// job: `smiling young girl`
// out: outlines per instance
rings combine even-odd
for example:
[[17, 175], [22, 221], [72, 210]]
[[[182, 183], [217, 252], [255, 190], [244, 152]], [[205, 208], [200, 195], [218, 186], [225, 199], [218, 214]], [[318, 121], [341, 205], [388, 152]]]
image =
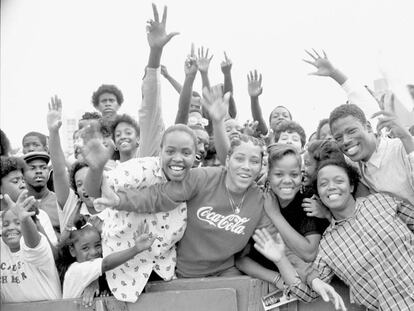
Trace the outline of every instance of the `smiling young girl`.
[[76, 261], [69, 266], [65, 274], [63, 285], [63, 298], [76, 298], [80, 297], [85, 288], [92, 282], [97, 279], [105, 272], [110, 270], [124, 263], [138, 254], [150, 248], [156, 238], [156, 235], [148, 234], [148, 224], [140, 223], [134, 237], [134, 244], [129, 248], [122, 251], [116, 252], [102, 258], [102, 246], [100, 234], [91, 224], [86, 222], [85, 218], [81, 218], [77, 221], [76, 226], [69, 236], [67, 243], [71, 255]]
[[47, 239], [43, 234], [39, 233], [36, 224], [32, 218], [35, 214], [34, 207], [36, 200], [32, 197], [27, 197], [27, 190], [22, 190], [15, 204], [6, 193], [4, 197], [7, 203], [8, 208], [4, 210], [1, 216], [2, 226], [1, 251], [1, 294], [3, 302], [23, 302], [58, 299], [61, 297], [61, 289], [57, 270], [55, 266], [54, 259], [50, 245]]

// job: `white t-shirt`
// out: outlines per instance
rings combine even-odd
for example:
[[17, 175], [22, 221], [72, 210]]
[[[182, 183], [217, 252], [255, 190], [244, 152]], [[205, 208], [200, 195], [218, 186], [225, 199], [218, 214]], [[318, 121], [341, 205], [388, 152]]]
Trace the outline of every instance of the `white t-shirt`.
[[8, 303], [13, 302], [24, 302], [46, 300], [61, 299], [61, 288], [58, 274], [50, 246], [45, 236], [40, 234], [41, 238], [39, 244], [34, 248], [30, 248], [25, 244], [23, 236], [20, 241], [20, 251], [13, 253], [1, 238], [1, 262], [0, 266], [1, 278], [0, 276], [2, 301]]
[[79, 298], [87, 286], [93, 281], [99, 278], [102, 274], [102, 258], [98, 258], [91, 261], [86, 261], [81, 263], [75, 262], [69, 267], [65, 275], [63, 285], [63, 299], [70, 298]]
[[[36, 216], [43, 228], [49, 240], [53, 246], [57, 246], [58, 240], [56, 234], [52, 225], [50, 218], [47, 213], [43, 210], [39, 208], [39, 214]], [[2, 226], [2, 222], [0, 222], [0, 236], [1, 238]], [[0, 217], [2, 213], [2, 211], [1, 210], [0, 213]]]

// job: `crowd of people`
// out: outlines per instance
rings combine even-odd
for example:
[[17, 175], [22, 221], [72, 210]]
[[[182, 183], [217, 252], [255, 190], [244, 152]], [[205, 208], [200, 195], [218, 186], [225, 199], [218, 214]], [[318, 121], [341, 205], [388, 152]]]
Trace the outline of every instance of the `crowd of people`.
[[[153, 19], [148, 21], [147, 36], [150, 52], [142, 84], [142, 101], [138, 117], [117, 113], [123, 102], [122, 91], [116, 85], [102, 85], [92, 94], [92, 104], [96, 111], [83, 114], [74, 137], [74, 161], [65, 157], [60, 140], [63, 103], [57, 95], [50, 99], [47, 116], [48, 133], [28, 132], [22, 139], [23, 157], [10, 156], [10, 142], [1, 131], [1, 297], [3, 302], [24, 302], [82, 297], [85, 304], [90, 305], [97, 295], [112, 295], [120, 301], [136, 302], [148, 281], [187, 278], [236, 276], [245, 274], [268, 282], [301, 300], [310, 301], [319, 296], [335, 305], [335, 309], [346, 309], [342, 299], [329, 283], [334, 274], [349, 286], [352, 302], [374, 310], [412, 310], [414, 305], [414, 131], [404, 126], [393, 111], [382, 109], [384, 97], [378, 99], [363, 86], [357, 84], [332, 64], [325, 52], [307, 51], [306, 62], [316, 69], [315, 75], [332, 79], [347, 93], [348, 101], [338, 106], [316, 125], [308, 140], [304, 130], [286, 106], [276, 106], [266, 122], [261, 110], [262, 75], [255, 70], [247, 75], [253, 122], [239, 123], [235, 101], [232, 95], [231, 61], [226, 54], [221, 66], [225, 81], [211, 87], [208, 74], [211, 57], [208, 49], [192, 47], [184, 63], [185, 79], [182, 84], [175, 80], [161, 63], [163, 49], [177, 33], [166, 31], [167, 7], [161, 17], [153, 4]], [[160, 97], [162, 76], [180, 93], [175, 124], [165, 128]], [[378, 125], [373, 127], [364, 111], [377, 110]], [[192, 89], [198, 72], [201, 76], [203, 89], [198, 93]], [[414, 86], [409, 86], [414, 99]]]

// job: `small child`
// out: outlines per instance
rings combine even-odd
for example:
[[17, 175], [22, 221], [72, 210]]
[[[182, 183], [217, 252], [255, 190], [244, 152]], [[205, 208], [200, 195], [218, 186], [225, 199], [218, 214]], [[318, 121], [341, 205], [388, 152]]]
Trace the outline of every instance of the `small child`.
[[33, 210], [36, 200], [32, 197], [27, 197], [27, 189], [20, 193], [16, 203], [11, 200], [8, 194], [4, 194], [4, 199], [7, 203], [8, 208], [1, 214], [2, 224], [1, 253], [1, 291], [2, 301], [7, 303], [12, 302], [23, 302], [58, 299], [61, 297], [61, 290], [58, 273], [54, 263], [54, 259], [50, 245], [47, 239], [43, 234], [39, 233], [36, 225], [32, 218], [37, 213]]
[[306, 141], [306, 135], [304, 130], [297, 122], [286, 120], [282, 120], [277, 126], [274, 130], [273, 137], [273, 143], [288, 144], [294, 145], [299, 151], [302, 151], [305, 145]]
[[150, 248], [157, 236], [152, 234], [148, 233], [148, 225], [145, 223], [140, 223], [137, 231], [134, 237], [135, 245], [122, 251], [116, 252], [102, 258], [102, 245], [101, 238], [96, 228], [87, 222], [82, 217], [76, 224], [76, 229], [70, 232], [68, 245], [70, 254], [76, 260], [68, 268], [64, 276], [63, 289], [63, 298], [76, 298], [80, 297], [82, 293], [88, 285], [97, 279], [105, 272], [117, 267], [132, 258], [136, 255]]

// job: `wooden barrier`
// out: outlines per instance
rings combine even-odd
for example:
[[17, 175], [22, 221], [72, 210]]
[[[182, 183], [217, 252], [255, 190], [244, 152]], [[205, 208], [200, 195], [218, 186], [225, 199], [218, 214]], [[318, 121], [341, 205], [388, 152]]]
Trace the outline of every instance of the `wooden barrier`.
[[146, 292], [162, 292], [168, 290], [192, 290], [197, 289], [204, 290], [216, 288], [232, 288], [236, 290], [237, 294], [237, 310], [242, 311], [255, 311], [262, 310], [261, 297], [267, 293], [267, 283], [263, 281], [246, 276], [242, 276], [238, 277], [221, 277], [203, 278], [183, 279], [179, 279], [167, 282], [160, 281], [147, 283]]
[[[68, 311], [142, 311], [146, 310], [157, 311], [180, 311], [184, 310], [217, 311], [263, 311], [261, 298], [269, 292], [269, 283], [246, 276], [239, 277], [187, 279], [179, 279], [168, 282], [159, 281], [147, 283], [146, 292], [141, 295], [137, 303], [124, 303], [116, 301], [113, 297], [96, 299], [96, 305], [92, 308], [86, 308], [82, 307], [79, 299], [72, 299], [26, 303], [4, 304], [0, 307], [2, 311], [47, 311], [51, 310]], [[324, 302], [321, 298], [311, 303], [295, 302], [281, 307], [278, 311], [329, 311], [334, 310], [333, 304]], [[331, 284], [342, 297], [349, 311], [365, 311], [366, 308], [349, 303], [349, 288], [339, 280], [335, 278]]]
[[25, 303], [1, 304], [1, 311], [48, 311], [52, 310], [63, 311], [160, 311], [191, 311], [195, 310], [206, 311], [237, 311], [236, 291], [231, 288], [221, 288], [219, 289], [193, 290], [177, 291], [169, 291], [149, 293], [142, 294], [137, 303], [124, 303], [118, 302], [112, 297], [95, 299], [95, 305], [91, 308], [87, 308], [82, 306], [79, 299], [71, 299], [48, 301]]

